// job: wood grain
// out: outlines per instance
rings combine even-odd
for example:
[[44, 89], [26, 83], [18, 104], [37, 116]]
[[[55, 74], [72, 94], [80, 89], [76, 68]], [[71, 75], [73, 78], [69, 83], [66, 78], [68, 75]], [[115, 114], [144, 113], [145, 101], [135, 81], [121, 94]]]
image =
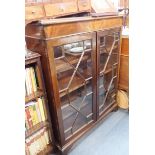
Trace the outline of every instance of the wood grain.
[[120, 55], [120, 64], [119, 79], [119, 89], [125, 90], [128, 91], [129, 89], [129, 38], [125, 37], [126, 38], [122, 38], [121, 54]]

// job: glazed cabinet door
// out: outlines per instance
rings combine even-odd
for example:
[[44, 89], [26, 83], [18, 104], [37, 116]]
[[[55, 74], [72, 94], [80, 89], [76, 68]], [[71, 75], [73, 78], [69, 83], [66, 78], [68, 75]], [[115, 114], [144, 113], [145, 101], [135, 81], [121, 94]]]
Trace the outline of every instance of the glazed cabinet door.
[[57, 91], [54, 95], [58, 118], [59, 118], [59, 124], [61, 132], [61, 137], [62, 145], [66, 143], [74, 137], [76, 137], [79, 133], [83, 131], [95, 121], [96, 117], [95, 113], [96, 113], [95, 101], [96, 101], [95, 81], [96, 75], [95, 77], [96, 71], [96, 33], [82, 33], [84, 34], [73, 35], [65, 37], [54, 39], [48, 42], [49, 59], [50, 63], [51, 71], [54, 75], [57, 81], [53, 81], [53, 85], [55, 85], [54, 91]]
[[120, 39], [120, 28], [112, 28], [114, 29], [110, 29], [102, 31], [98, 31], [97, 34], [97, 79], [97, 109], [98, 117], [99, 117], [107, 110], [113, 105], [116, 103], [116, 98], [118, 74], [119, 53]]

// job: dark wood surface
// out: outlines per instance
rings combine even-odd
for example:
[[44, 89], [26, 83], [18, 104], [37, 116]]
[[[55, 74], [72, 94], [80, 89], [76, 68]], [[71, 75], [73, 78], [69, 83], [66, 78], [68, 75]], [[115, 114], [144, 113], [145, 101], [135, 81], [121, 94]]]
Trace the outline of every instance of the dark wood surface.
[[[117, 107], [117, 104], [115, 99], [109, 102], [104, 109], [103, 113], [99, 117], [99, 92], [98, 90], [99, 86], [98, 79], [100, 75], [99, 68], [100, 45], [99, 41], [100, 37], [112, 32], [120, 32], [121, 30], [120, 28], [122, 24], [122, 16], [114, 16], [112, 17], [99, 17], [95, 18], [89, 17], [85, 18], [65, 19], [45, 20], [38, 23], [34, 23], [27, 25], [26, 30], [26, 41], [28, 49], [29, 49], [38, 53], [42, 56], [41, 59], [45, 81], [45, 85], [46, 87], [49, 104], [49, 109], [52, 120], [53, 130], [55, 139], [55, 143], [61, 152], [66, 152], [72, 145], [75, 142], [83, 135], [86, 133], [111, 111]], [[66, 139], [64, 131], [70, 128], [66, 125], [69, 128], [65, 128], [64, 123], [65, 119], [68, 122], [69, 115], [72, 116], [74, 113], [66, 115], [64, 120], [63, 118], [61, 100], [61, 98], [65, 95], [64, 93], [61, 97], [60, 92], [57, 76], [58, 69], [61, 73], [67, 71], [67, 66], [64, 66], [64, 69], [62, 68], [63, 64], [57, 65], [54, 56], [54, 47], [59, 46], [66, 44], [83, 40], [91, 39], [92, 41], [92, 73], [92, 86], [93, 84], [92, 90], [93, 94], [92, 103], [92, 120], [87, 124], [82, 125], [82, 127], [77, 130], [74, 134]], [[114, 51], [118, 51], [118, 58], [119, 56], [119, 48], [120, 44], [117, 44], [118, 48]], [[117, 77], [114, 83], [117, 92]], [[109, 74], [107, 73], [111, 71], [110, 68], [106, 70], [104, 74]], [[81, 88], [82, 86], [78, 87], [73, 87], [75, 90]], [[84, 108], [83, 111], [86, 112], [90, 110]], [[109, 99], [113, 98], [113, 95]], [[115, 94], [114, 98], [116, 98]], [[119, 57], [118, 62], [119, 64]]]

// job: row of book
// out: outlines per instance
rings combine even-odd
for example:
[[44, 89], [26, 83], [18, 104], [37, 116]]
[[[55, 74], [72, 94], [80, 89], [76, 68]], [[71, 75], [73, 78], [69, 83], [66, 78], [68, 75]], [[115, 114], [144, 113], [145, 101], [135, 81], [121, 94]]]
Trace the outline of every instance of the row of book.
[[29, 67], [25, 69], [25, 90], [26, 96], [32, 94], [32, 93], [37, 91], [37, 81], [35, 73], [35, 71], [34, 67]]
[[42, 98], [38, 98], [37, 101], [32, 101], [27, 104], [26, 103], [25, 112], [25, 122], [26, 130], [30, 129], [31, 128], [35, 125], [41, 122], [43, 122], [47, 120], [47, 118], [44, 107], [45, 103], [43, 102], [45, 102], [43, 96]]
[[52, 143], [50, 142], [52, 141], [50, 132], [48, 128], [45, 127], [43, 128], [37, 132], [32, 135], [33, 136], [28, 137], [25, 141], [25, 149], [26, 155], [36, 155], [42, 151], [44, 154], [44, 152], [46, 149], [48, 144]]

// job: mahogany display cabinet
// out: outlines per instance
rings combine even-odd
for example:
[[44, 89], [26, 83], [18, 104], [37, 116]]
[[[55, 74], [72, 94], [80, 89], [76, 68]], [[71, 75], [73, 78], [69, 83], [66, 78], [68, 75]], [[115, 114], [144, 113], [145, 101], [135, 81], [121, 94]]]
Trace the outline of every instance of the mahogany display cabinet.
[[47, 20], [43, 20], [33, 23], [27, 25], [26, 30], [26, 41], [28, 49], [37, 52], [42, 55], [41, 59], [49, 103], [49, 109], [51, 114], [53, 130], [57, 147], [61, 152], [65, 153], [73, 144], [76, 141], [93, 127], [108, 114], [117, 108], [116, 96], [118, 87], [118, 79], [119, 59], [120, 43], [122, 20], [122, 16], [112, 16], [108, 17], [98, 17], [94, 18], [90, 17], [83, 17]]

